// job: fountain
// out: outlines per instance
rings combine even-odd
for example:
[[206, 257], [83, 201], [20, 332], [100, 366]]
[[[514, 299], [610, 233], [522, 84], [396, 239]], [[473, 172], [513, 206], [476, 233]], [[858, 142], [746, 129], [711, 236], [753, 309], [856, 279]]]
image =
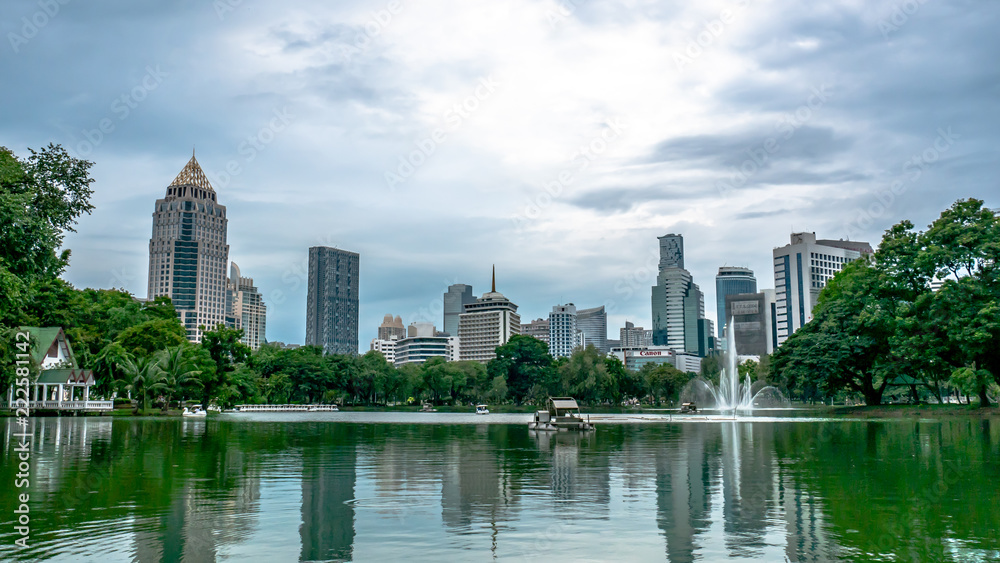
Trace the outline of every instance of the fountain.
[[701, 378], [696, 378], [687, 384], [681, 394], [681, 402], [694, 402], [700, 406], [704, 404], [708, 409], [710, 403], [714, 403], [714, 408], [721, 411], [738, 412], [752, 411], [754, 408], [786, 406], [789, 402], [778, 389], [760, 382], [752, 383], [748, 374], [743, 381], [739, 381], [738, 358], [735, 340], [734, 319], [731, 318], [726, 330], [727, 336], [726, 341], [725, 362], [718, 387]]

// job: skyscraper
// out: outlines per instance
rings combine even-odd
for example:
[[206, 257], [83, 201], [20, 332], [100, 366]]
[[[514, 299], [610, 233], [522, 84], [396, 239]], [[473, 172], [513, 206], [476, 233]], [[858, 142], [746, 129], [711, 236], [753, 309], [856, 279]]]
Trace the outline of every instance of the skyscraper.
[[465, 305], [476, 302], [476, 297], [473, 293], [473, 289], [471, 285], [461, 284], [454, 284], [448, 287], [448, 291], [443, 296], [443, 332], [447, 333], [452, 336], [457, 336], [458, 332], [459, 315], [464, 312]]
[[265, 340], [266, 322], [266, 305], [261, 294], [255, 286], [252, 278], [242, 277], [241, 272], [237, 264], [234, 261], [231, 265], [230, 276], [227, 287], [229, 294], [227, 298], [232, 320], [230, 324], [235, 328], [243, 330], [242, 343], [256, 351]]
[[652, 287], [651, 303], [653, 323], [653, 344], [659, 346], [667, 346], [676, 351], [698, 353], [700, 348], [698, 320], [704, 318], [704, 297], [698, 285], [694, 283], [690, 272], [683, 268], [684, 260], [683, 239], [681, 235], [670, 234], [658, 238], [660, 242], [660, 271], [657, 277], [657, 284]]
[[594, 307], [596, 308], [582, 309], [577, 310], [577, 329], [584, 333], [585, 345], [591, 345], [598, 349], [602, 354], [607, 354], [609, 351], [607, 339], [607, 314], [604, 306]]
[[150, 300], [165, 295], [170, 297], [190, 342], [200, 342], [202, 337], [201, 325], [210, 330], [227, 321], [227, 276], [228, 256], [226, 208], [216, 202], [216, 194], [193, 154], [191, 159], [167, 188], [165, 197], [156, 201], [153, 214], [152, 233], [149, 245], [149, 270], [147, 295]]
[[812, 319], [812, 311], [820, 292], [829, 280], [848, 263], [874, 251], [868, 242], [833, 240], [817, 240], [814, 233], [793, 233], [790, 238], [790, 244], [773, 250], [777, 317], [777, 345], [781, 344], [792, 334]]
[[401, 317], [397, 315], [394, 319], [391, 314], [386, 314], [381, 325], [378, 328], [377, 335], [378, 339], [387, 341], [400, 339], [406, 337], [406, 329], [403, 325]]
[[719, 267], [716, 279], [717, 314], [718, 337], [723, 339], [724, 329], [728, 320], [726, 316], [726, 295], [749, 294], [757, 292], [757, 283], [753, 270], [743, 267]]
[[465, 312], [460, 315], [458, 332], [459, 342], [459, 359], [485, 363], [494, 358], [496, 347], [508, 342], [512, 336], [520, 334], [520, 316], [516, 313], [517, 306], [496, 290], [494, 269], [492, 289], [474, 302], [465, 306]]
[[558, 305], [553, 307], [549, 315], [549, 353], [553, 358], [566, 357], [570, 356], [576, 347], [579, 340], [578, 313], [574, 304], [570, 303], [565, 305]]
[[359, 266], [359, 254], [335, 248], [317, 246], [309, 249], [309, 260], [306, 339], [304, 344], [320, 346], [328, 353], [347, 354], [358, 354]]

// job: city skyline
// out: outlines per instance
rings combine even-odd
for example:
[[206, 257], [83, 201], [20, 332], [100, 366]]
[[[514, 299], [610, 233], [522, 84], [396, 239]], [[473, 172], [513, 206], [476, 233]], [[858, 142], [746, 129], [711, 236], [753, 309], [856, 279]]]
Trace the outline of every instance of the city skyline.
[[[489, 264], [503, 265], [503, 289], [529, 318], [542, 317], [556, 302], [607, 304], [610, 335], [628, 319], [649, 328], [647, 293], [656, 268], [652, 237], [683, 232], [689, 245], [685, 267], [701, 285], [707, 303], [718, 302], [709, 280], [725, 263], [747, 266], [769, 287], [770, 251], [796, 232], [879, 243], [883, 230], [905, 217], [922, 229], [957, 197], [978, 197], [999, 208], [995, 148], [1000, 131], [990, 81], [1000, 6], [926, 3], [900, 17], [894, 4], [827, 4], [819, 8], [791, 2], [601, 5], [517, 1], [503, 6], [448, 5], [432, 1], [389, 12], [384, 4], [302, 2], [301, 10], [234, 3], [145, 6], [111, 1], [83, 9], [70, 2], [49, 19], [36, 2], [17, 0], [0, 5], [0, 18], [10, 23], [0, 69], [22, 80], [6, 92], [0, 136], [19, 156], [52, 141], [93, 162], [95, 208], [64, 241], [73, 254], [65, 278], [78, 287], [120, 287], [142, 297], [146, 282], [150, 207], [193, 146], [229, 215], [230, 258], [252, 275], [268, 306], [267, 339], [303, 343], [307, 248], [318, 245], [347, 247], [364, 255], [360, 343], [370, 341], [387, 310], [409, 321], [441, 322], [440, 297], [455, 282], [486, 288]], [[462, 30], [458, 37], [440, 38], [427, 31], [444, 26]], [[36, 13], [49, 23], [30, 34], [22, 28]]]

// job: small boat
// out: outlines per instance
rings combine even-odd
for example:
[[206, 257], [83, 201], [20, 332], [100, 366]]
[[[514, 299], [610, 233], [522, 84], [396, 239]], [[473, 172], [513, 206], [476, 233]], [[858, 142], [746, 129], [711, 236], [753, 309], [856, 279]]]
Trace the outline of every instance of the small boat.
[[684, 414], [689, 413], [697, 413], [697, 408], [696, 404], [692, 402], [683, 403], [680, 409], [680, 413]]
[[543, 431], [586, 431], [593, 430], [594, 426], [589, 422], [589, 415], [586, 420], [581, 415], [579, 407], [575, 399], [566, 397], [556, 397], [547, 399], [547, 410], [540, 410], [535, 413], [534, 419], [528, 426], [530, 430]]
[[476, 408], [476, 414], [479, 415], [486, 415], [490, 413], [490, 412], [487, 405], [477, 405]]
[[433, 406], [429, 403], [424, 403], [421, 408], [420, 412], [437, 412], [437, 409], [433, 408]]
[[184, 407], [182, 412], [182, 416], [187, 417], [207, 417], [207, 411], [201, 409], [201, 405], [194, 405], [190, 411], [188, 407]]
[[339, 412], [339, 409], [337, 405], [313, 405], [308, 408], [308, 412]]

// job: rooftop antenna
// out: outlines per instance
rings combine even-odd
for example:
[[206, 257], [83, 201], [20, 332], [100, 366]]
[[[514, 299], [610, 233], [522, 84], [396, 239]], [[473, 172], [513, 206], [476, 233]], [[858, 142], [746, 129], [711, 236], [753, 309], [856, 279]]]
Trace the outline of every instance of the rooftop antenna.
[[495, 277], [495, 264], [493, 265], [492, 276], [492, 289], [491, 291], [495, 293], [496, 292]]

